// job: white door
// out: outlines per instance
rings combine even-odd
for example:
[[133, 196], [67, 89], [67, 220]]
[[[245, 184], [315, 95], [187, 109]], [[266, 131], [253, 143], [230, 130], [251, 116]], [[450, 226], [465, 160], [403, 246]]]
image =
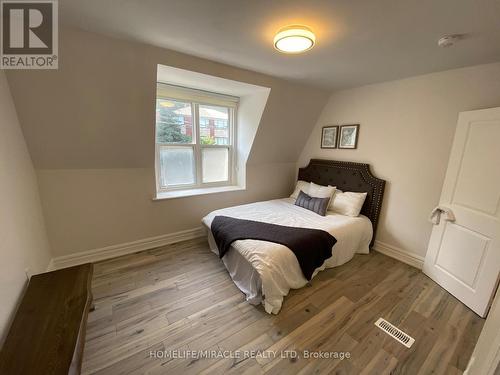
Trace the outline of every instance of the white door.
[[[455, 215], [455, 220], [447, 221], [447, 215], [443, 214], [438, 225], [434, 225], [425, 260], [423, 271], [444, 288], [482, 317], [486, 316], [499, 277], [500, 267], [500, 128], [500, 108], [494, 108], [460, 113], [439, 206]], [[448, 218], [453, 219], [452, 214]]]

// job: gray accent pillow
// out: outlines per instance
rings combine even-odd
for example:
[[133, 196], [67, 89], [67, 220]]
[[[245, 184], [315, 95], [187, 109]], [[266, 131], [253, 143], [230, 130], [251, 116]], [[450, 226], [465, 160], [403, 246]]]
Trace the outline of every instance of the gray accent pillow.
[[329, 205], [330, 199], [329, 197], [325, 198], [320, 198], [312, 197], [302, 191], [301, 190], [295, 202], [295, 205], [306, 209], [314, 212], [322, 216], [325, 216]]

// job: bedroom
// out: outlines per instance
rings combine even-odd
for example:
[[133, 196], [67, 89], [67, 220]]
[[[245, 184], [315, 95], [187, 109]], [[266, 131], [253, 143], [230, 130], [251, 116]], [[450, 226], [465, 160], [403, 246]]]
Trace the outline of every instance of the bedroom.
[[[308, 373], [494, 373], [499, 362], [500, 301], [494, 299], [499, 268], [499, 167], [500, 47], [499, 3], [495, 1], [385, 2], [216, 1], [108, 2], [67, 0], [52, 4], [52, 54], [42, 62], [53, 66], [6, 66], [2, 49], [0, 158], [2, 166], [1, 292], [1, 373], [30, 373], [44, 365], [36, 355], [56, 343], [70, 358], [59, 362], [63, 373], [71, 363], [82, 373], [259, 373], [263, 372]], [[92, 289], [82, 288], [82, 314], [71, 324], [49, 302], [36, 306], [37, 315], [23, 314], [30, 288], [50, 272], [91, 263], [94, 267], [83, 269]], [[256, 233], [239, 234], [242, 224], [226, 235], [240, 235], [220, 260], [218, 253], [225, 238], [213, 237], [212, 217], [228, 216], [281, 227], [303, 227], [336, 242], [319, 267], [307, 271], [295, 230], [284, 241], [250, 239], [256, 235], [271, 236], [275, 227], [257, 225]], [[307, 51], [292, 55], [278, 50], [281, 30], [305, 39]], [[409, 349], [374, 324], [382, 317], [415, 340]], [[2, 36], [16, 31], [15, 5], [5, 1], [2, 10]], [[57, 342], [44, 327], [53, 320], [67, 325], [63, 342]], [[44, 302], [59, 295], [58, 287], [84, 285], [78, 278], [38, 295]], [[317, 213], [296, 204], [301, 190], [306, 200], [312, 200], [326, 212]], [[456, 205], [449, 190], [454, 183], [461, 203]], [[469, 123], [487, 124], [477, 132], [467, 131]], [[33, 343], [38, 342], [28, 352], [8, 349]], [[207, 350], [207, 358], [189, 358], [195, 352]], [[34, 33], [43, 43], [48, 33]], [[459, 148], [460, 139], [472, 147]], [[336, 358], [314, 358], [322, 353]]]

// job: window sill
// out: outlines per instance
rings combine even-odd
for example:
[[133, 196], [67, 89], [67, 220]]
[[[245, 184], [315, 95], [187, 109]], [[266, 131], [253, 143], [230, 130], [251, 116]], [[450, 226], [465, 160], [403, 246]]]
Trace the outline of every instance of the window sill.
[[156, 197], [153, 198], [154, 201], [160, 200], [180, 198], [194, 196], [225, 192], [240, 191], [246, 190], [246, 188], [241, 186], [223, 186], [221, 187], [199, 188], [183, 190], [175, 190], [164, 192], [157, 193]]

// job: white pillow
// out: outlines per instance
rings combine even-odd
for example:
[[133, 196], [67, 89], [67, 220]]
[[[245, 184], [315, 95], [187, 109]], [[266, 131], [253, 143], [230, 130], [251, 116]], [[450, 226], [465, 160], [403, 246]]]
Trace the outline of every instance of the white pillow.
[[310, 183], [302, 180], [298, 180], [294, 191], [290, 197], [296, 200], [297, 199], [300, 192], [301, 191], [302, 191], [307, 194], [309, 194], [309, 191]]
[[331, 200], [335, 193], [336, 187], [319, 185], [312, 182], [311, 181], [309, 188], [309, 192], [305, 192], [312, 197], [317, 198], [328, 198], [330, 199], [330, 203], [331, 205]]
[[334, 211], [343, 215], [357, 217], [355, 216], [359, 216], [361, 210], [367, 195], [367, 193], [344, 192], [337, 190], [334, 197], [330, 203], [329, 210]]

